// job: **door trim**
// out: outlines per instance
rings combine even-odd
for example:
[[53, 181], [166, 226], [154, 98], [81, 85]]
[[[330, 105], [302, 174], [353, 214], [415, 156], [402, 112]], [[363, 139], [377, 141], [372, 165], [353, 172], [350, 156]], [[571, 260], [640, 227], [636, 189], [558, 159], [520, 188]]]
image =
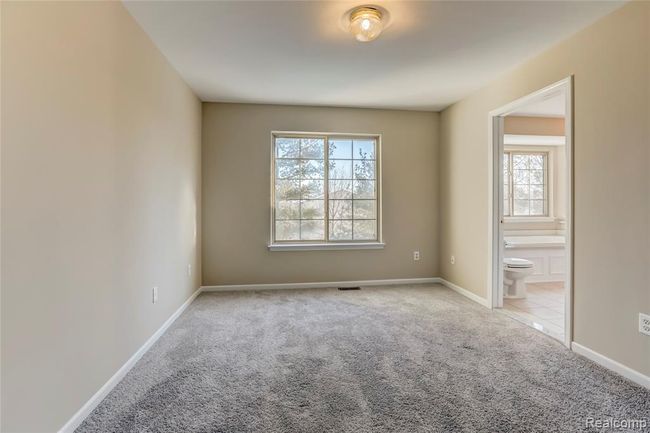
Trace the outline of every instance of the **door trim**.
[[565, 256], [566, 264], [565, 316], [564, 345], [570, 349], [573, 338], [573, 289], [574, 283], [573, 274], [574, 254], [573, 243], [574, 237], [573, 222], [573, 197], [574, 193], [573, 184], [573, 123], [574, 119], [573, 106], [573, 75], [559, 81], [530, 94], [509, 103], [497, 109], [490, 111], [488, 119], [488, 198], [488, 260], [487, 264], [488, 300], [491, 308], [498, 308], [503, 306], [503, 274], [500, 270], [503, 258], [503, 229], [500, 217], [503, 205], [503, 193], [500, 188], [502, 181], [502, 160], [501, 155], [504, 149], [503, 138], [503, 118], [514, 111], [523, 106], [540, 100], [562, 89], [566, 95], [565, 118], [565, 124], [566, 186], [566, 229], [565, 244], [566, 252]]

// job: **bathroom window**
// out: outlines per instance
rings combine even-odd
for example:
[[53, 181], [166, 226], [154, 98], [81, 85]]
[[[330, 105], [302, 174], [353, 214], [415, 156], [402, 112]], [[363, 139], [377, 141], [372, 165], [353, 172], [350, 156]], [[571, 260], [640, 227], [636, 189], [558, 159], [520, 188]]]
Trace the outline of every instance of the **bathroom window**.
[[531, 216], [548, 216], [548, 152], [525, 152], [509, 151], [504, 153], [503, 159], [504, 173], [504, 216], [520, 217]]
[[286, 244], [314, 244], [329, 245], [380, 243], [379, 186], [379, 136], [369, 136], [330, 134], [311, 134], [275, 133], [273, 137], [272, 204], [272, 232], [271, 247]]

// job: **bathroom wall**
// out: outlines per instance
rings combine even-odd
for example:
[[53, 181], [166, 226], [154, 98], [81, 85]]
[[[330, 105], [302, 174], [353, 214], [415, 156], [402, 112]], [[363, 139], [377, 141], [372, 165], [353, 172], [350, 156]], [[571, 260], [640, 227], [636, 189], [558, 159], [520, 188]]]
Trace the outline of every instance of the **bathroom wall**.
[[[553, 220], [541, 221], [538, 217], [528, 221], [524, 218], [506, 218], [503, 226], [507, 235], [550, 234], [563, 234], [565, 228], [566, 208], [566, 187], [565, 146], [551, 146], [507, 145], [505, 150], [540, 151], [549, 152], [549, 186], [552, 206], [551, 207]], [[563, 136], [565, 132], [564, 127], [564, 118], [550, 117], [516, 116], [506, 116], [504, 120], [504, 134], [522, 135]]]
[[504, 118], [504, 134], [531, 135], [559, 136], [564, 135], [564, 118], [560, 117], [543, 117], [523, 116], [511, 115]]
[[[488, 239], [488, 112], [569, 76], [574, 76], [574, 249], [574, 341], [646, 375], [650, 375], [650, 339], [638, 332], [638, 312], [650, 313], [650, 138], [650, 2], [631, 2], [587, 28], [523, 64], [489, 85], [443, 111], [441, 115], [440, 181], [441, 217], [440, 276], [482, 297], [487, 297]], [[450, 263], [450, 255], [455, 255], [455, 266]]]
[[[2, 14], [1, 180], [2, 220], [2, 313], [2, 419], [1, 432], [54, 432], [59, 430], [183, 303], [200, 286], [199, 228], [201, 103], [125, 9], [121, 2], [1, 2]], [[159, 302], [152, 304], [152, 286], [159, 286]]]

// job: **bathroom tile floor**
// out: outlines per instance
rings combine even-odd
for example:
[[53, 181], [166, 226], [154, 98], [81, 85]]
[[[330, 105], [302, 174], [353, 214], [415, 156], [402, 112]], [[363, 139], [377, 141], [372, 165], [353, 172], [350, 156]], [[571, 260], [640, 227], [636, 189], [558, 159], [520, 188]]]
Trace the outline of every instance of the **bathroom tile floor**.
[[514, 318], [523, 322], [553, 337], [562, 341], [564, 340], [564, 282], [550, 282], [546, 283], [527, 283], [527, 297], [523, 299], [504, 299], [503, 312]]

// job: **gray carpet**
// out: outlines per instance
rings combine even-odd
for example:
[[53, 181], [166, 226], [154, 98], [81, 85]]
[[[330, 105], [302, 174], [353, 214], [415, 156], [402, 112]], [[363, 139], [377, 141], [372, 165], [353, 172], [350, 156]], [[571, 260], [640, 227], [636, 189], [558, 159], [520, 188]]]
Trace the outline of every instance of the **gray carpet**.
[[570, 352], [559, 343], [503, 315], [484, 308], [438, 285], [366, 288], [360, 291], [340, 291], [336, 289], [202, 293], [144, 357], [83, 423], [76, 432], [526, 432], [639, 431], [632, 429], [586, 429], [585, 418], [650, 419], [650, 392]]

